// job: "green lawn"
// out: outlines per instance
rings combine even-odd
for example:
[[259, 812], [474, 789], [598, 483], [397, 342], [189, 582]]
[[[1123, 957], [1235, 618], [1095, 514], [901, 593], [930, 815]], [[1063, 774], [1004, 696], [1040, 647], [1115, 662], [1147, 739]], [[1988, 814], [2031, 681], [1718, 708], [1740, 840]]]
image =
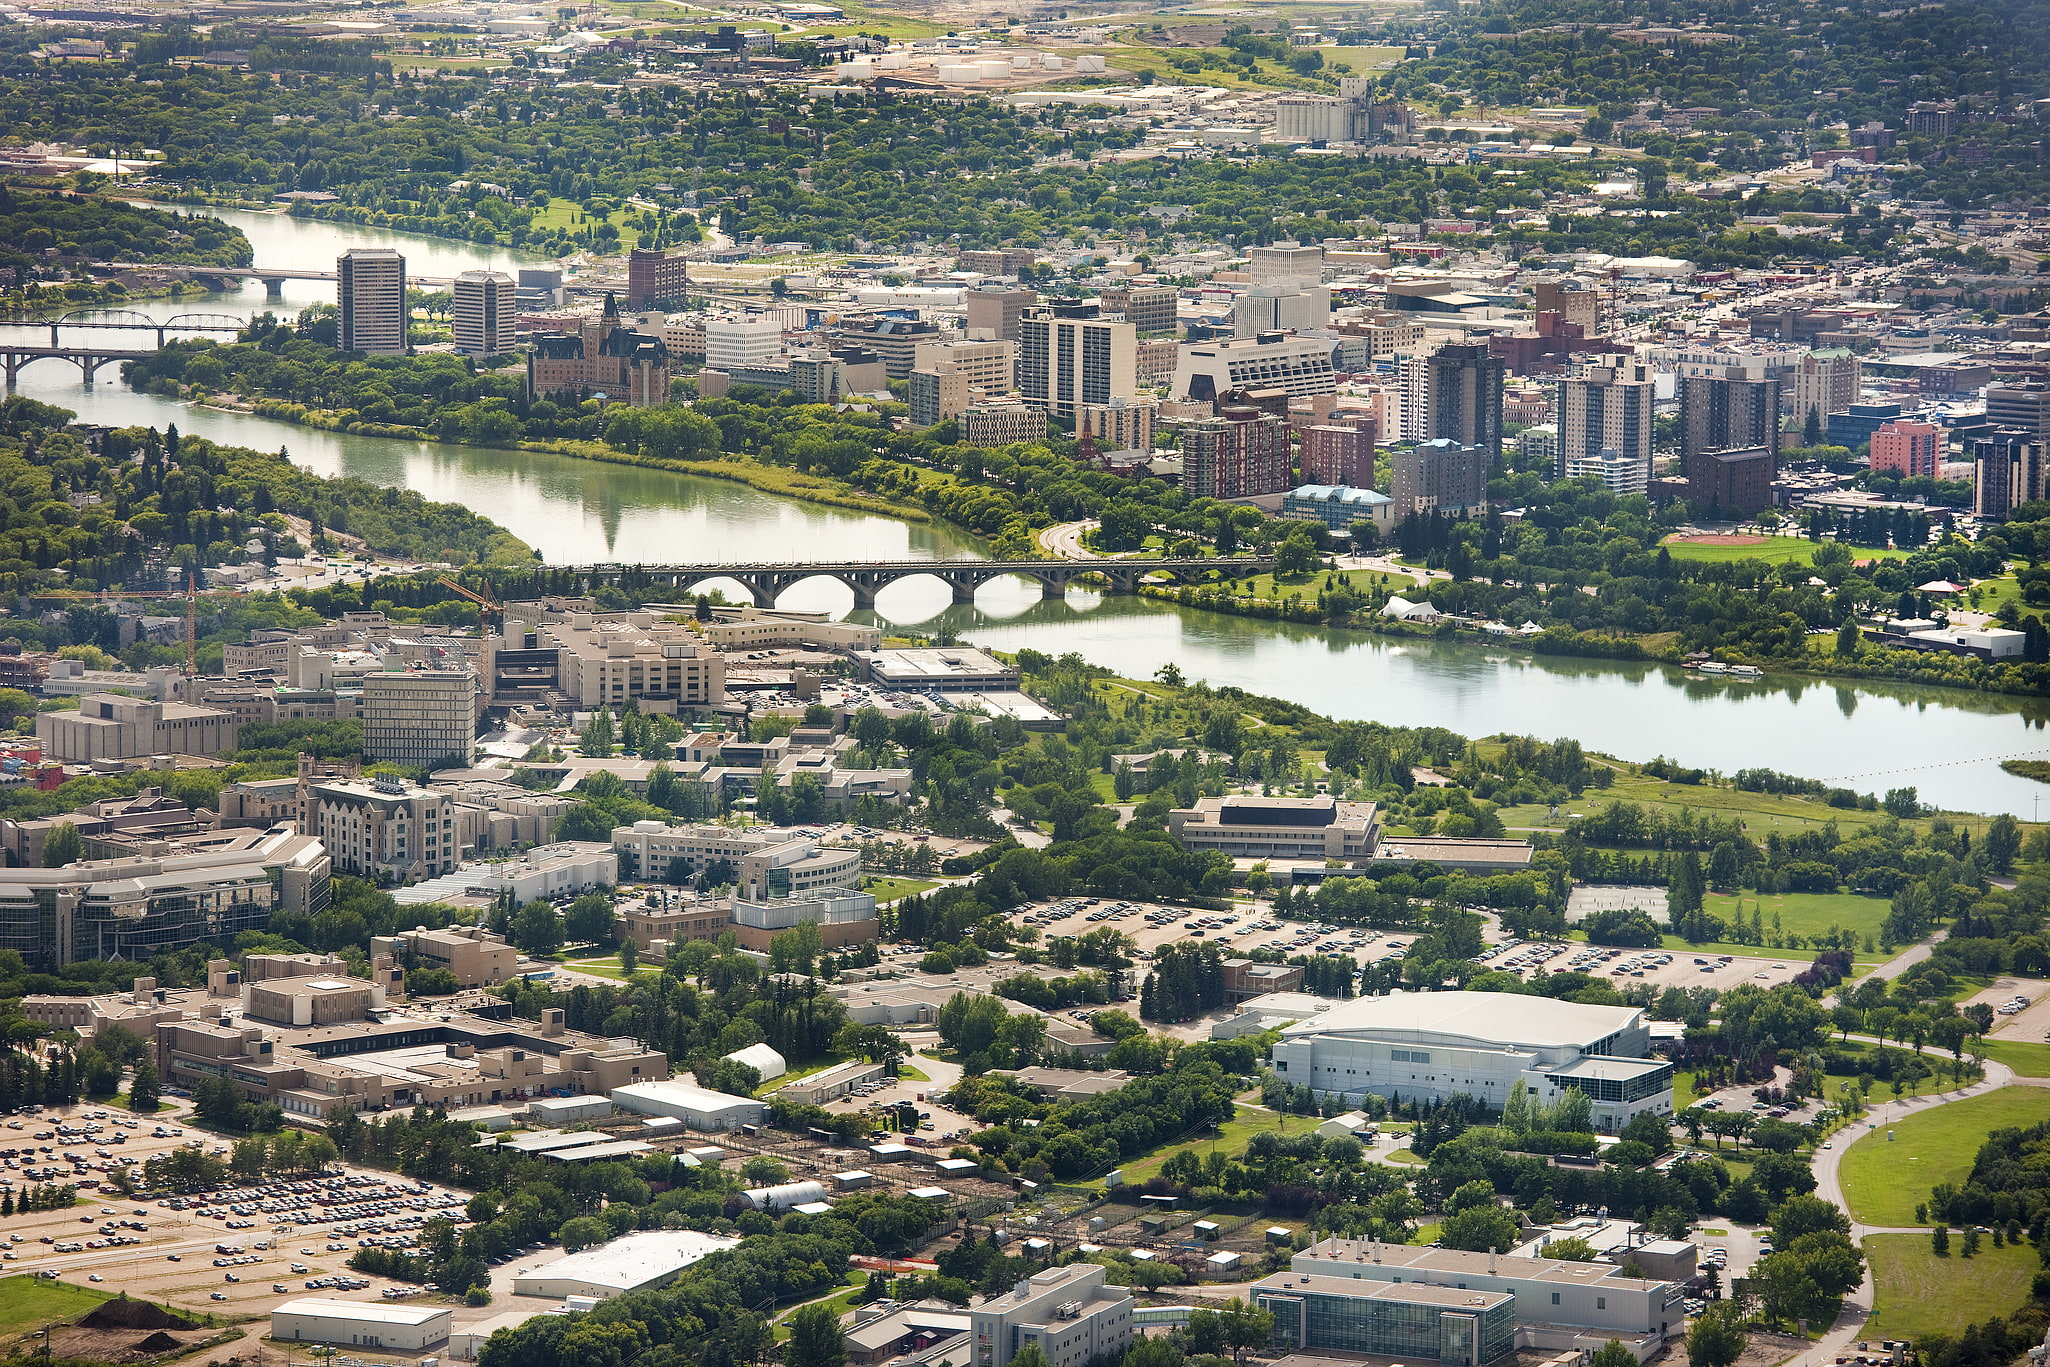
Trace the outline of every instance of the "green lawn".
[[1919, 1340], [1932, 1333], [1957, 1334], [1971, 1324], [2014, 1314], [2026, 1301], [2038, 1262], [2035, 1250], [2024, 1245], [1995, 1249], [1987, 1238], [1974, 1258], [1967, 1260], [1957, 1255], [1960, 1240], [1953, 1234], [1951, 1256], [1937, 1259], [1926, 1234], [1884, 1234], [1867, 1237], [1864, 1244], [1874, 1283], [1874, 1313], [1860, 1332], [1864, 1340], [1897, 1339]]
[[[822, 1298], [824, 1303], [832, 1305], [836, 1314], [845, 1314], [859, 1302], [866, 1286], [867, 1274], [864, 1270], [855, 1270], [848, 1274], [844, 1282], [844, 1289], [827, 1298]], [[808, 1300], [796, 1303], [783, 1313], [773, 1328], [774, 1341], [780, 1342], [788, 1340], [792, 1334], [788, 1323], [789, 1315], [802, 1306], [815, 1302]]]
[[[1790, 562], [1812, 565], [1815, 544], [1804, 538], [1774, 536], [1767, 538], [1762, 545], [1711, 545], [1675, 541], [1669, 537], [1662, 543], [1675, 559], [1717, 562], [1733, 562], [1745, 560], [1760, 560], [1775, 564]], [[1903, 558], [1905, 552], [1851, 546], [1854, 559], [1862, 560]]]
[[594, 975], [624, 980], [626, 974], [617, 954], [581, 959], [564, 960], [564, 967], [577, 971]]
[[1813, 936], [1834, 927], [1854, 930], [1862, 937], [1868, 933], [1876, 935], [1891, 906], [1890, 898], [1844, 893], [1788, 893], [1764, 895], [1753, 892], [1736, 897], [1712, 892], [1704, 896], [1704, 909], [1728, 922], [1740, 900], [1748, 920], [1754, 911], [1762, 914], [1769, 933], [1776, 921], [1783, 933]]
[[1863, 1224], [1901, 1227], [1916, 1224], [1915, 1208], [1938, 1183], [1959, 1182], [1968, 1174], [1984, 1136], [1994, 1128], [2035, 1124], [2050, 1117], [2050, 1090], [2027, 1087], [2008, 1087], [1962, 1101], [1952, 1102], [1867, 1133], [1844, 1153], [1840, 1174], [1851, 1213]]
[[2050, 1077], [2050, 1044], [2036, 1043], [2020, 1039], [2004, 1038], [1989, 1038], [1982, 1041], [1980, 1046], [1988, 1060], [2006, 1065], [2018, 1075], [2025, 1077]]
[[940, 884], [935, 880], [887, 876], [865, 879], [865, 890], [873, 894], [879, 904], [885, 904], [930, 890]]
[[1233, 1155], [1240, 1154], [1255, 1133], [1274, 1130], [1298, 1135], [1322, 1122], [1318, 1118], [1286, 1115], [1242, 1105], [1236, 1108], [1236, 1118], [1225, 1123], [1216, 1134], [1161, 1148], [1146, 1156], [1119, 1164], [1125, 1185], [1138, 1186], [1154, 1176], [1172, 1155], [1183, 1150], [1194, 1150], [1207, 1155], [1214, 1146], [1218, 1151]]
[[0, 1280], [0, 1332], [9, 1334], [28, 1329], [38, 1329], [54, 1321], [68, 1320], [111, 1298], [108, 1294], [60, 1281], [42, 1280], [19, 1274]]

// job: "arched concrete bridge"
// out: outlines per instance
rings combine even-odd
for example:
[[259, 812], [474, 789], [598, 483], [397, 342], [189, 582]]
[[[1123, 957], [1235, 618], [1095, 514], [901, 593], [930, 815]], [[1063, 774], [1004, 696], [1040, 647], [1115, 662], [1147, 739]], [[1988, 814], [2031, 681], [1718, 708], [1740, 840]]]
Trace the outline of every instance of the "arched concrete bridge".
[[571, 571], [586, 588], [605, 583], [629, 590], [662, 586], [685, 592], [711, 579], [737, 581], [759, 607], [772, 607], [788, 588], [814, 577], [832, 578], [851, 588], [857, 608], [873, 608], [877, 591], [902, 579], [928, 575], [950, 585], [954, 603], [971, 603], [978, 588], [994, 579], [1014, 575], [1038, 581], [1046, 598], [1063, 597], [1069, 584], [1092, 576], [1106, 581], [1111, 594], [1132, 595], [1147, 577], [1160, 574], [1176, 584], [1200, 581], [1224, 572], [1242, 574], [1272, 571], [1273, 558], [1249, 555], [1223, 559], [1202, 557], [1083, 561], [1051, 560], [982, 561], [948, 560], [750, 565], [640, 565], [600, 564], [574, 567]]

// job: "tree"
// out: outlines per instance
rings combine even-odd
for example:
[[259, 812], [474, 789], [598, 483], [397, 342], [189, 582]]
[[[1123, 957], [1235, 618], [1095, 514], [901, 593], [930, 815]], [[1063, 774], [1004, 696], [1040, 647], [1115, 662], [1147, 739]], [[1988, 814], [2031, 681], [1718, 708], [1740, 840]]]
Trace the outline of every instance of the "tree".
[[132, 1078], [129, 1095], [129, 1108], [138, 1113], [153, 1114], [158, 1110], [160, 1082], [158, 1071], [152, 1062], [146, 1059], [136, 1064]]
[[1612, 1339], [1594, 1354], [1590, 1362], [1590, 1367], [1638, 1367], [1636, 1356], [1618, 1340]]
[[567, 1221], [558, 1229], [557, 1237], [567, 1251], [575, 1252], [605, 1242], [612, 1237], [613, 1230], [605, 1221], [591, 1216], [578, 1216]]
[[47, 868], [61, 868], [83, 859], [82, 839], [76, 827], [67, 821], [51, 829], [45, 836], [43, 866]]
[[862, 1056], [871, 1062], [892, 1065], [908, 1055], [910, 1049], [901, 1038], [882, 1025], [862, 1025], [850, 1024], [841, 1028], [834, 1037], [831, 1046], [835, 1053]]
[[1445, 1247], [1473, 1251], [1505, 1251], [1515, 1244], [1518, 1231], [1517, 1221], [1498, 1205], [1490, 1205], [1470, 1208], [1449, 1216], [1443, 1223], [1440, 1237]]
[[[843, 1367], [847, 1359], [845, 1344], [836, 1309], [827, 1301], [800, 1307], [789, 1319], [791, 1337], [786, 1346], [784, 1358], [786, 1367]], [[1026, 1350], [1012, 1356], [1015, 1364], [1029, 1352], [1037, 1352], [1037, 1345], [1027, 1345]], [[1042, 1367], [1046, 1367], [1043, 1352], [1041, 1356]]]
[[744, 1161], [740, 1170], [742, 1178], [751, 1185], [756, 1187], [777, 1185], [789, 1179], [789, 1169], [776, 1159], [758, 1154]]
[[1589, 1241], [1582, 1237], [1574, 1236], [1555, 1240], [1546, 1244], [1542, 1256], [1552, 1259], [1579, 1262], [1594, 1262], [1598, 1252]]
[[525, 904], [513, 919], [510, 929], [510, 938], [517, 947], [531, 955], [546, 955], [559, 950], [564, 942], [562, 921], [551, 904], [544, 900], [536, 899]]
[[1732, 1367], [1744, 1351], [1746, 1340], [1742, 1327], [1743, 1317], [1741, 1308], [1729, 1300], [1709, 1303], [1688, 1333], [1686, 1343], [1689, 1367]]
[[614, 932], [614, 908], [611, 898], [603, 893], [595, 892], [582, 895], [572, 902], [564, 917], [563, 930], [567, 941], [578, 943], [595, 943], [610, 942]]
[[611, 757], [614, 753], [614, 728], [611, 714], [608, 708], [601, 706], [592, 717], [581, 734], [579, 753], [586, 757]]

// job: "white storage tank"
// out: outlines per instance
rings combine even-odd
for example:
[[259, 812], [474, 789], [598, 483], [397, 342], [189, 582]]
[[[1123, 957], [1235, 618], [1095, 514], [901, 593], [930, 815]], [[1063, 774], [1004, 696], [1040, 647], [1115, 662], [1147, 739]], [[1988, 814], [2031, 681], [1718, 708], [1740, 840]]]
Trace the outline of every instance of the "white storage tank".
[[904, 53], [883, 53], [877, 59], [877, 65], [881, 70], [892, 71], [907, 69], [907, 60]]
[[1011, 74], [1012, 66], [1008, 60], [980, 60], [974, 64], [983, 80], [1003, 80]]
[[1013, 72], [1023, 73], [1031, 71], [1033, 67], [1033, 61], [1029, 54], [1014, 55], [1010, 60], [1010, 67]]
[[946, 84], [978, 84], [982, 76], [979, 64], [965, 63], [943, 63], [937, 66], [937, 79]]
[[786, 1183], [766, 1188], [745, 1191], [741, 1194], [758, 1210], [777, 1212], [788, 1210], [796, 1206], [822, 1201], [826, 1195], [826, 1189], [816, 1181]]
[[1057, 53], [1048, 52], [1041, 54], [1040, 63], [1043, 70], [1058, 71], [1063, 68], [1063, 60]]
[[1105, 57], [1099, 55], [1081, 55], [1076, 58], [1075, 71], [1080, 74], [1103, 73], [1106, 69]]

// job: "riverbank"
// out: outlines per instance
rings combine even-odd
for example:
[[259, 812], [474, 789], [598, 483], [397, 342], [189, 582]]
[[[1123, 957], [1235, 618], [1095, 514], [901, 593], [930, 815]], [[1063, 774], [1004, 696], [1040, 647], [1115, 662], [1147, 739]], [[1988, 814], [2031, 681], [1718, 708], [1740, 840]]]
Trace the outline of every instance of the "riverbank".
[[420, 428], [404, 425], [342, 420], [335, 413], [283, 400], [236, 401], [217, 394], [192, 401], [217, 411], [246, 414], [347, 435], [375, 437], [484, 450], [507, 449], [546, 453], [582, 460], [712, 478], [743, 484], [765, 494], [914, 523], [932, 523], [937, 520], [924, 508], [864, 492], [838, 480], [724, 455], [717, 460], [691, 461], [647, 456], [619, 450], [601, 442], [570, 440], [521, 441], [502, 446], [454, 442]]
[[[1531, 654], [1680, 665], [1685, 657], [1671, 631], [1644, 638], [1598, 634], [1554, 626], [1532, 636], [1447, 617], [1428, 623], [1383, 617], [1378, 603], [1363, 609], [1333, 608], [1323, 599], [1273, 598], [1234, 594], [1213, 586], [1146, 587], [1140, 593], [1187, 608], [1257, 619], [1345, 629], [1383, 637], [1476, 642]], [[2050, 683], [2050, 667], [2020, 662], [1992, 662], [1946, 653], [1886, 649], [1867, 642], [1854, 658], [1831, 653], [1831, 647], [1810, 644], [1803, 659], [1796, 661], [1722, 646], [1712, 653], [1721, 663], [1749, 665], [1769, 674], [1804, 677], [1824, 682], [1864, 679], [2014, 696], [2041, 697]], [[1305, 588], [1316, 584], [1315, 575], [1305, 577]]]

